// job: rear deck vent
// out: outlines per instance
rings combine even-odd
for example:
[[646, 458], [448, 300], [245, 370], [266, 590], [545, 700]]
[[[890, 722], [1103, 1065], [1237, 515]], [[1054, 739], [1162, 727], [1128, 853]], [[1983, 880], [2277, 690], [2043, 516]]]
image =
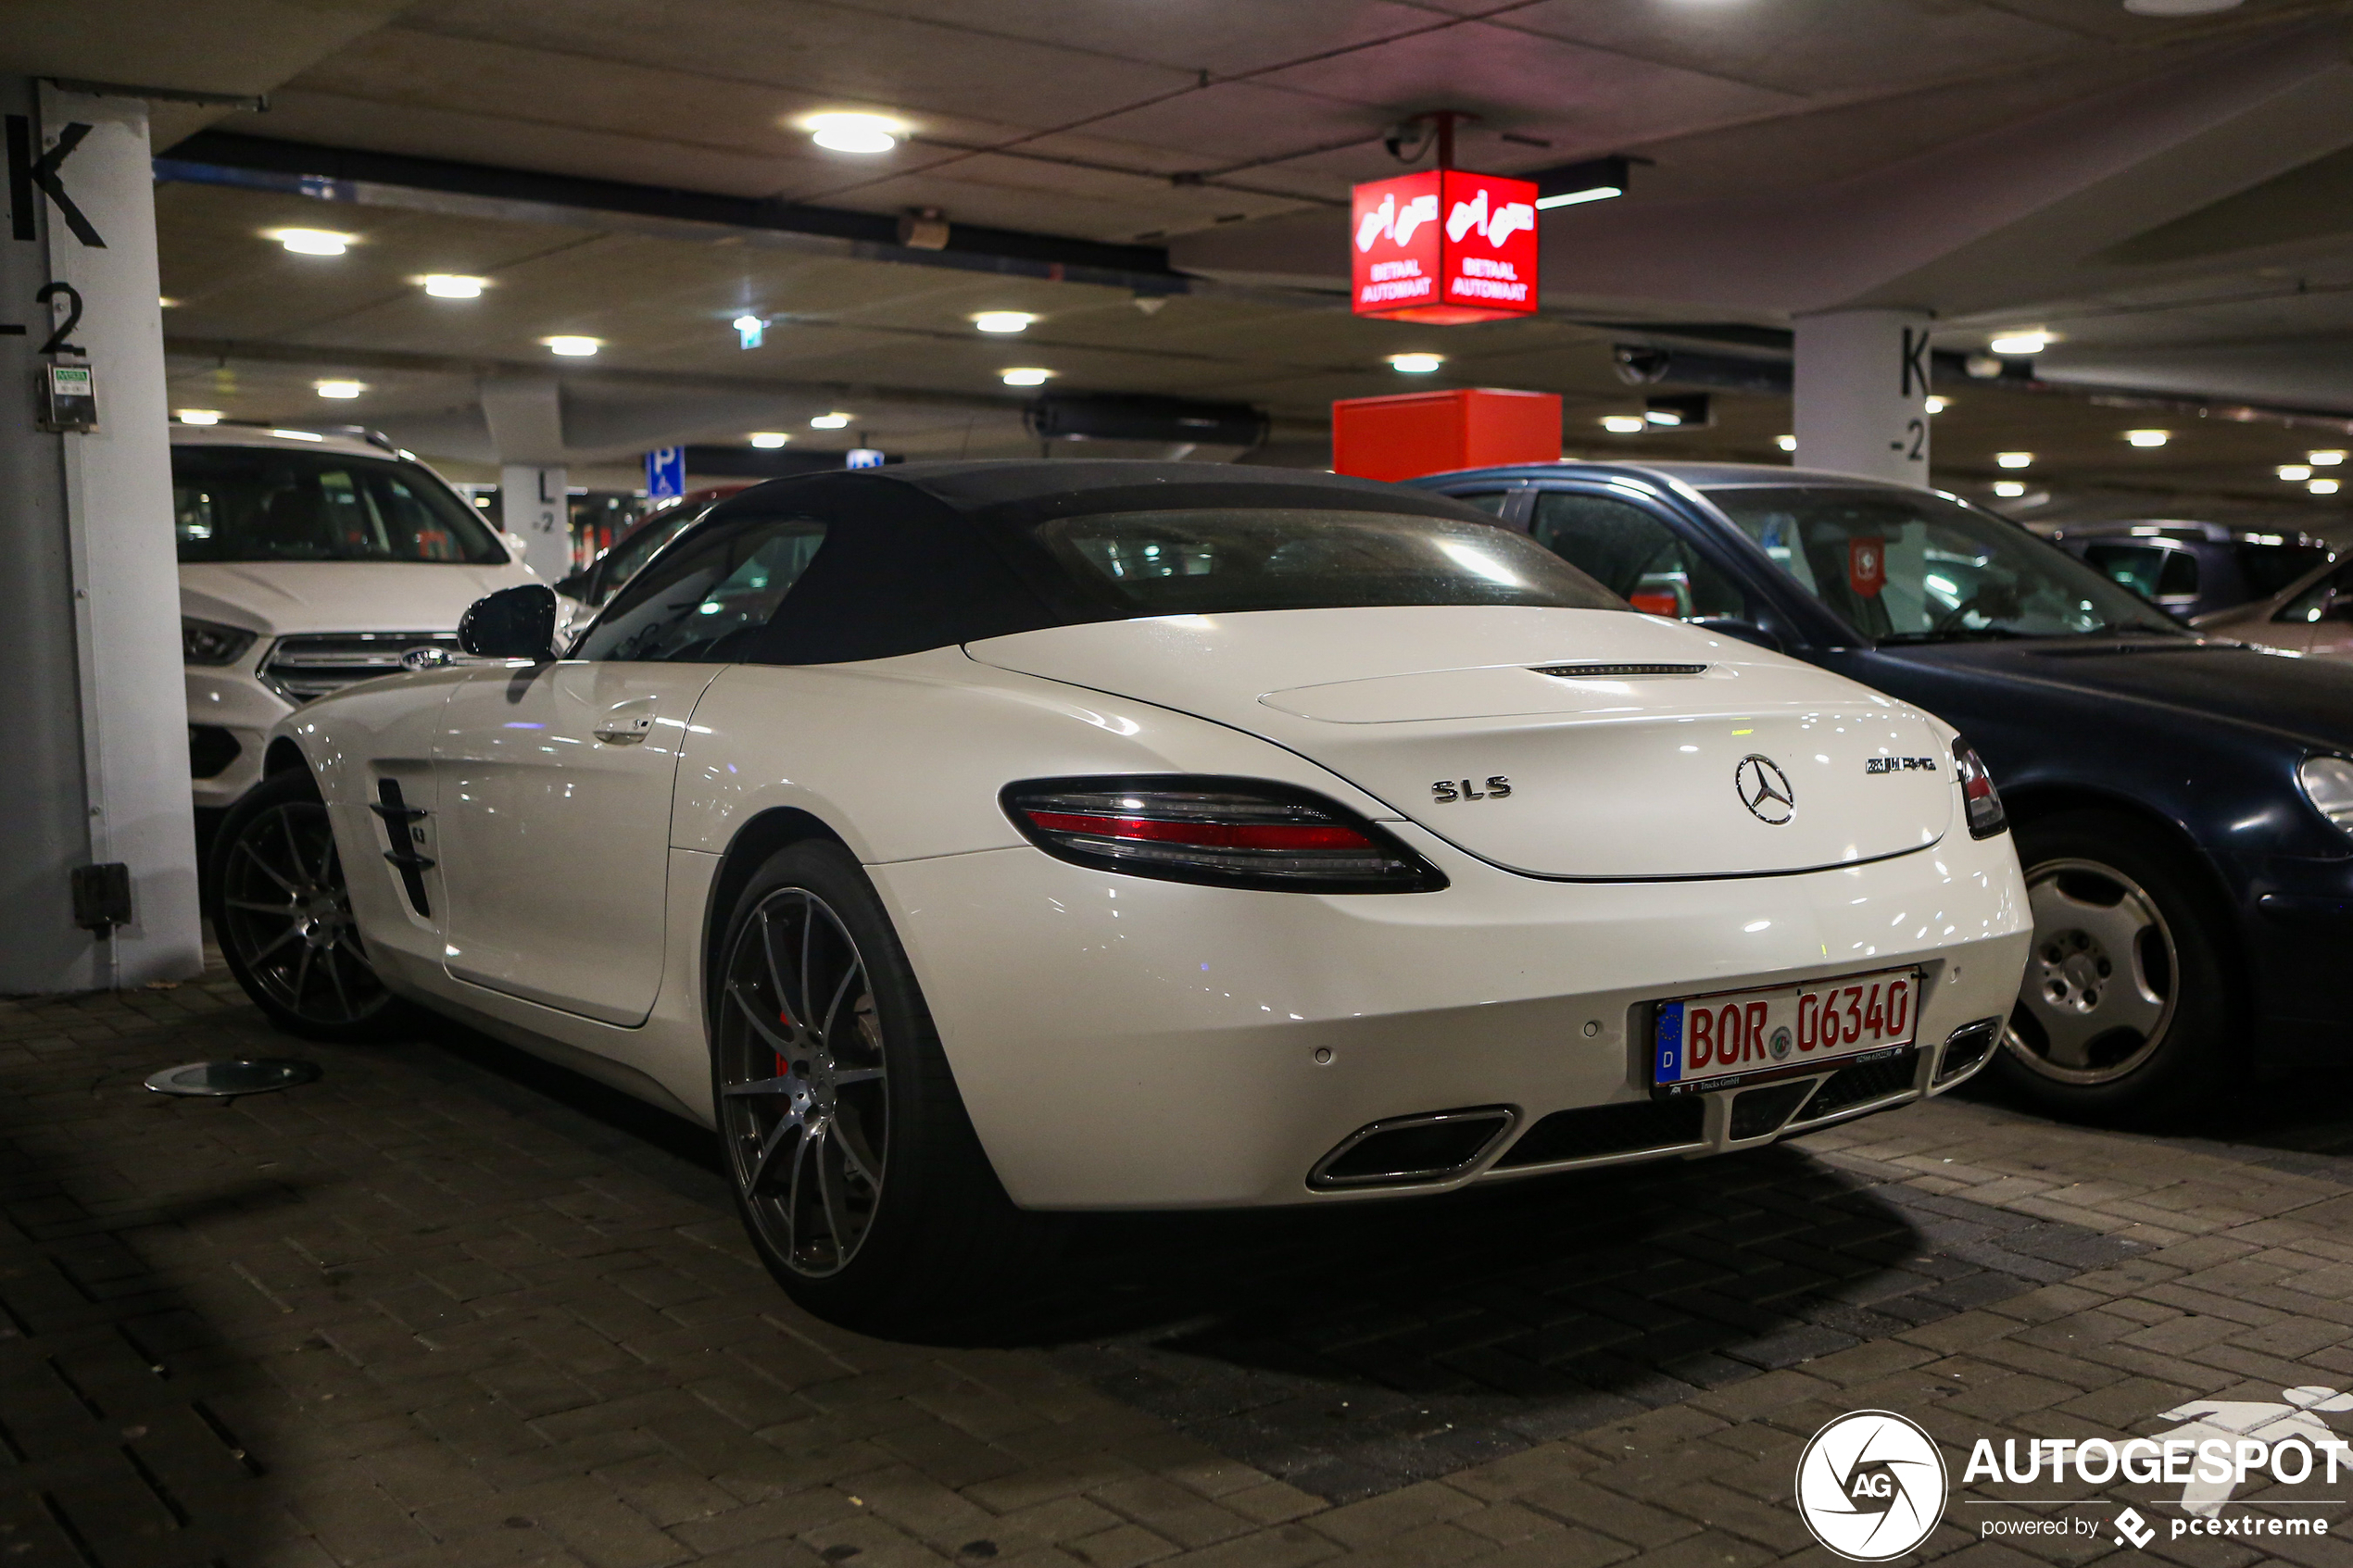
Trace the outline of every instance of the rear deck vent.
[[1827, 1079], [1803, 1114], [1807, 1122], [1839, 1112], [1853, 1107], [1909, 1090], [1916, 1080], [1919, 1050], [1910, 1047], [1893, 1059], [1844, 1067]]
[[1557, 1111], [1540, 1120], [1504, 1157], [1497, 1169], [1525, 1167], [1699, 1143], [1703, 1139], [1705, 1105], [1699, 1097], [1690, 1096], [1676, 1099], [1614, 1104]]
[[1307, 1185], [1319, 1189], [1443, 1180], [1469, 1169], [1513, 1125], [1517, 1114], [1507, 1107], [1484, 1107], [1391, 1119], [1368, 1125], [1344, 1140], [1315, 1166]]
[[1622, 679], [1669, 676], [1686, 676], [1701, 674], [1709, 667], [1704, 663], [1579, 663], [1530, 667], [1535, 672], [1561, 678], [1580, 679]]

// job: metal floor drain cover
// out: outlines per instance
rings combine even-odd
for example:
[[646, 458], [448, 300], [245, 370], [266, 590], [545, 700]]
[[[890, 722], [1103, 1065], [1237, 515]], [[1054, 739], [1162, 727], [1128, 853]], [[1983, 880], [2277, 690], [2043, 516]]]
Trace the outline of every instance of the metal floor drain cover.
[[311, 1062], [282, 1059], [198, 1061], [161, 1070], [145, 1079], [146, 1088], [163, 1094], [194, 1097], [233, 1097], [269, 1092], [313, 1082], [321, 1076], [321, 1070]]

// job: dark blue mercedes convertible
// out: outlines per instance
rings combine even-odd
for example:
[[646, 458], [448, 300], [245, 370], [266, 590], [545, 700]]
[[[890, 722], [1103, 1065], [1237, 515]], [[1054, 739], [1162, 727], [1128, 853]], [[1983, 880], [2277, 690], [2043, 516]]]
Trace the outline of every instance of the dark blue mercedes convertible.
[[1926, 709], [1958, 727], [1988, 763], [2008, 809], [2030, 890], [2037, 936], [1995, 1072], [2045, 1110], [2102, 1119], [2179, 1119], [2221, 1087], [2309, 1052], [2353, 1049], [2353, 670], [2198, 635], [2107, 576], [2013, 523], [1949, 495], [1833, 474], [1756, 465], [1564, 463], [1445, 473], [1415, 482], [1469, 500], [1570, 560], [1645, 611], [1703, 623], [1823, 666]]

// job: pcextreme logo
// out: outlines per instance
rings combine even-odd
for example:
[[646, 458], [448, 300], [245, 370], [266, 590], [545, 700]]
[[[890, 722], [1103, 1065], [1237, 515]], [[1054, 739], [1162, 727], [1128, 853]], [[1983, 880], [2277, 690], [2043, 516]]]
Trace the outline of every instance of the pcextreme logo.
[[[1974, 1439], [1960, 1483], [2029, 1487], [2028, 1497], [1977, 1496], [1960, 1499], [1974, 1517], [1959, 1521], [1982, 1537], [2108, 1537], [2114, 1546], [2144, 1550], [2161, 1537], [2327, 1537], [2332, 1522], [2307, 1512], [2334, 1500], [2267, 1495], [2228, 1515], [2223, 1511], [2241, 1488], [2266, 1481], [2289, 1489], [2315, 1481], [2332, 1492], [2340, 1471], [2353, 1470], [2353, 1448], [2332, 1431], [2322, 1412], [2353, 1411], [2353, 1397], [2322, 1386], [2284, 1388], [2279, 1401], [2201, 1399], [2176, 1406], [2156, 1419], [2177, 1424], [2152, 1437]], [[1913, 1551], [1938, 1527], [1954, 1499], [1940, 1446], [1917, 1423], [1894, 1412], [1869, 1409], [1841, 1416], [1819, 1428], [1802, 1452], [1795, 1475], [1795, 1501], [1806, 1526], [1827, 1549], [1851, 1562], [1881, 1562]], [[2179, 1517], [2156, 1521], [2097, 1492], [2117, 1482], [2179, 1488]], [[2052, 1492], [2090, 1487], [2092, 1496], [2057, 1497]]]

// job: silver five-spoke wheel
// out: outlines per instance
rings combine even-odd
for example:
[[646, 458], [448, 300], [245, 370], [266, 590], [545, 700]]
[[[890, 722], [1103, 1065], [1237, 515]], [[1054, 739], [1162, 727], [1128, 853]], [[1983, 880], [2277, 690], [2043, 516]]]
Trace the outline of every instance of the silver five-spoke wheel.
[[722, 1132], [746, 1211], [774, 1255], [797, 1273], [813, 1279], [838, 1273], [856, 1256], [877, 1215], [888, 1157], [890, 1102], [881, 1025], [865, 959], [842, 919], [821, 897], [789, 885], [767, 895], [740, 927], [724, 966], [718, 1033]]
[[359, 1023], [382, 1011], [387, 999], [354, 921], [326, 807], [315, 799], [283, 799], [242, 818], [226, 847], [218, 912], [219, 938], [246, 976], [280, 1009], [299, 1022], [331, 1028]]
[[2006, 1041], [2020, 1060], [2042, 1075], [2070, 1085], [2095, 1085], [2120, 1079], [2139, 1067], [2161, 1043], [2173, 1016], [2180, 960], [2173, 934], [2151, 894], [2118, 869], [2089, 859], [2060, 859], [2036, 864], [2027, 875], [2035, 937]]

